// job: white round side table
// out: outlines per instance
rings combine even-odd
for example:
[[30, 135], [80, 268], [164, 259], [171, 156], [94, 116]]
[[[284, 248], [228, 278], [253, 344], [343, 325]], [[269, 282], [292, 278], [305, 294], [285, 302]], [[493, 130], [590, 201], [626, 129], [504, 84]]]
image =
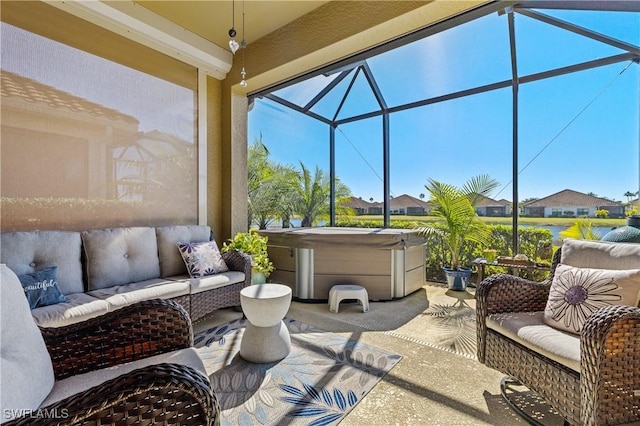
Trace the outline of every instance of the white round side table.
[[267, 363], [281, 360], [287, 356], [291, 349], [291, 341], [289, 332], [283, 320], [289, 308], [292, 297], [292, 290], [286, 285], [269, 283], [269, 284], [250, 285], [240, 291], [242, 309], [249, 322], [242, 337], [240, 355], [245, 360], [256, 363]]

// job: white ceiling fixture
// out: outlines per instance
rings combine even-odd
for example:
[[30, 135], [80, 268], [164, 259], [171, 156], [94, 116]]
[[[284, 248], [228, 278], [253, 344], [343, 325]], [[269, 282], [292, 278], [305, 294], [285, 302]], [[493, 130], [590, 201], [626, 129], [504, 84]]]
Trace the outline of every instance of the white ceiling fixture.
[[202, 70], [212, 77], [220, 80], [224, 79], [232, 66], [233, 56], [230, 52], [129, 0], [106, 3], [98, 0], [46, 0], [47, 3], [64, 11], [128, 38]]

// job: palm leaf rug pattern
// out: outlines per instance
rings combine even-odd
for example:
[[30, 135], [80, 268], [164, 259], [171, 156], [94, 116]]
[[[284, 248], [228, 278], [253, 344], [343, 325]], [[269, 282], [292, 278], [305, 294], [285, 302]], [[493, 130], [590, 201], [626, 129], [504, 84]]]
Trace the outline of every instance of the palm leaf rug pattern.
[[205, 330], [195, 337], [195, 345], [205, 365], [222, 410], [221, 420], [223, 425], [269, 425], [281, 423], [295, 425], [329, 425], [336, 424], [369, 392], [378, 381], [400, 361], [401, 356], [331, 333], [325, 332], [303, 323], [289, 319], [284, 320], [291, 334], [292, 346], [291, 353], [282, 361], [263, 364], [249, 363], [239, 356], [240, 344], [247, 320], [238, 320]]

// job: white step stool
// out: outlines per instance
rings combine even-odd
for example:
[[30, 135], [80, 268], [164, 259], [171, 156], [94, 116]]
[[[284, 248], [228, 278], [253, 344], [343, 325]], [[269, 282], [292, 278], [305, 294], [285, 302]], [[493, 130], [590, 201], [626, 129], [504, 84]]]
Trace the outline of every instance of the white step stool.
[[363, 312], [367, 312], [369, 309], [369, 302], [367, 290], [363, 287], [358, 285], [335, 285], [330, 289], [329, 296], [329, 308], [331, 312], [338, 313], [339, 305], [342, 300], [349, 299], [357, 299], [362, 306]]

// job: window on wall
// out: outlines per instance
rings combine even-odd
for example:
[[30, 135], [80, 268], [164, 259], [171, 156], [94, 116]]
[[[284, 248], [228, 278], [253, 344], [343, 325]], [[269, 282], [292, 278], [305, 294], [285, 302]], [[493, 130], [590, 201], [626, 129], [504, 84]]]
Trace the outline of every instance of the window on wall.
[[197, 185], [196, 90], [120, 64], [9, 24], [3, 21], [0, 25], [2, 46], [1, 159], [2, 230], [60, 229], [73, 230], [102, 227], [197, 223]]

